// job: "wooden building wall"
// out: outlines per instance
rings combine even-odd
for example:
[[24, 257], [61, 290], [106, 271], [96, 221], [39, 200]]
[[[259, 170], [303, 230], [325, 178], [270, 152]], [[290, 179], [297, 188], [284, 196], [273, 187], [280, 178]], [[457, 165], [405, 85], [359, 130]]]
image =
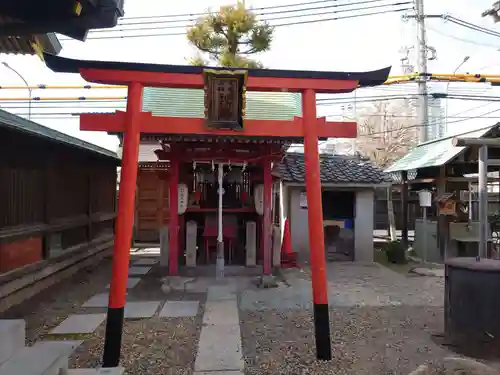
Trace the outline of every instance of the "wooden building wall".
[[88, 151], [3, 128], [0, 128], [0, 274], [45, 259], [49, 259], [82, 244], [86, 244], [103, 236], [112, 235], [116, 204], [116, 160]]
[[168, 179], [162, 178], [160, 173], [151, 169], [140, 168], [138, 172], [136, 206], [136, 212], [134, 230], [134, 241], [141, 242], [154, 243], [159, 242], [159, 231], [162, 226], [167, 226], [169, 222], [169, 186]]

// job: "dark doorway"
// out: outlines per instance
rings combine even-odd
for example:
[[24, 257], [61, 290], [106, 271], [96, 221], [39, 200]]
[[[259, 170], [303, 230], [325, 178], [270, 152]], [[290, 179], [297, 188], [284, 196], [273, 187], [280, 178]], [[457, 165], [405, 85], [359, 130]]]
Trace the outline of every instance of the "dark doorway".
[[335, 191], [323, 191], [322, 195], [323, 211], [323, 219], [325, 223], [325, 248], [326, 256], [328, 261], [354, 261], [354, 231], [355, 201], [356, 193], [352, 191]]

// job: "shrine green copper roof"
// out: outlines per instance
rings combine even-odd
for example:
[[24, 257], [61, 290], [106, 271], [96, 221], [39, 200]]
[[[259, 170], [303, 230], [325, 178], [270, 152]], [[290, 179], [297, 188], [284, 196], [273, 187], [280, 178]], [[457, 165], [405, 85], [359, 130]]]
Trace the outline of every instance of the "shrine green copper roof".
[[[144, 87], [143, 104], [143, 111], [152, 112], [153, 116], [183, 117], [196, 118], [204, 117], [204, 91], [201, 89], [184, 89]], [[246, 115], [246, 119], [255, 120], [291, 120], [296, 116], [301, 116], [301, 97], [299, 93], [279, 92], [252, 92], [247, 92]]]

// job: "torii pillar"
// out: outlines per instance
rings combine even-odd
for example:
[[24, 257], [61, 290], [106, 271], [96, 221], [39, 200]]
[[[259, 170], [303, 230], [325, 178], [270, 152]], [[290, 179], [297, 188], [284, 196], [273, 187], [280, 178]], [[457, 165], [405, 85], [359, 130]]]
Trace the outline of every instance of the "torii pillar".
[[123, 150], [118, 202], [118, 210], [115, 225], [115, 234], [112, 267], [112, 277], [110, 285], [103, 359], [103, 367], [117, 367], [119, 363], [127, 285], [134, 214], [138, 164], [138, 156], [140, 140], [140, 118], [142, 107], [143, 84], [133, 82], [128, 85], [127, 116], [124, 122], [123, 139]]
[[331, 347], [327, 282], [322, 205], [322, 191], [320, 177], [320, 169], [318, 143], [318, 121], [326, 121], [317, 119], [316, 108], [316, 92], [311, 89], [307, 89], [302, 92], [302, 123], [304, 134], [304, 153], [306, 177], [306, 189], [308, 209], [309, 242], [312, 282], [315, 334], [317, 356], [318, 360], [331, 360]]

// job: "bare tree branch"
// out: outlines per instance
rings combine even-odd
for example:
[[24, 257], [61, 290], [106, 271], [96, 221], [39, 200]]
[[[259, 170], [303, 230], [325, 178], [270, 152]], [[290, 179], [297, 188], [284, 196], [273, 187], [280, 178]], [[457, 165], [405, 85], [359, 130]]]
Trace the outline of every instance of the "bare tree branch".
[[390, 102], [381, 102], [373, 104], [372, 106], [361, 111], [357, 114], [358, 130], [357, 147], [361, 154], [369, 158], [382, 167], [386, 167], [409, 152], [413, 148], [416, 143], [417, 133], [412, 117], [400, 118], [395, 117], [405, 113], [407, 114], [411, 112], [411, 107], [407, 102], [395, 101]]

